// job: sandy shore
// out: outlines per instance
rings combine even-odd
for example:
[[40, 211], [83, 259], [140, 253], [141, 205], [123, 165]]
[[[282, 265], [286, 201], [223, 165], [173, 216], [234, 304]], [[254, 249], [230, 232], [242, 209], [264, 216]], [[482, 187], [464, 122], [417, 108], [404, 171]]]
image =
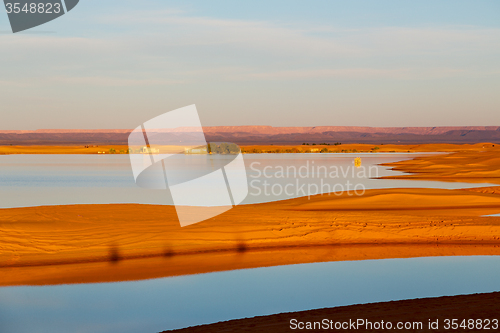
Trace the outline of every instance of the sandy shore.
[[[377, 153], [400, 152], [465, 152], [470, 151], [475, 152], [484, 150], [487, 151], [500, 151], [500, 145], [495, 145], [491, 143], [480, 143], [476, 144], [417, 144], [411, 145], [405, 144], [401, 145], [397, 144], [378, 145], [370, 144], [344, 144], [336, 146], [332, 145], [244, 145], [240, 146], [244, 152], [251, 153], [255, 151], [260, 152], [285, 152], [293, 150], [295, 152], [307, 152], [307, 151], [319, 153], [322, 149], [326, 149], [331, 152], [370, 152]], [[26, 145], [16, 146], [4, 145], [0, 146], [0, 154], [98, 154], [99, 152], [109, 154], [110, 149], [114, 149], [118, 153], [124, 153], [128, 150], [128, 145], [114, 145], [109, 145], [88, 146], [80, 145], [66, 145], [62, 146], [50, 145]]]
[[19, 154], [96, 154], [104, 152], [108, 154], [110, 149], [114, 149], [118, 154], [121, 151], [125, 152], [129, 147], [126, 145], [105, 145], [91, 146], [87, 147], [83, 145], [79, 145], [51, 146], [31, 145], [15, 146], [9, 146], [5, 145], [0, 147], [0, 155]]
[[434, 180], [454, 182], [485, 183], [500, 184], [500, 145], [484, 149], [459, 151], [438, 156], [424, 156], [409, 160], [388, 164], [384, 164], [395, 170], [407, 173], [406, 175], [387, 177], [384, 178], [399, 179], [430, 180]]
[[[368, 190], [362, 197], [351, 196], [319, 195], [310, 199], [300, 198], [271, 203], [239, 206], [219, 216], [188, 227], [180, 228], [173, 207], [145, 205], [95, 205], [51, 206], [0, 210], [0, 285], [37, 284], [113, 281], [209, 272], [214, 271], [320, 261], [373, 259], [437, 255], [500, 254], [500, 217], [484, 217], [480, 215], [500, 213], [500, 195], [465, 190], [415, 189]], [[144, 266], [140, 272], [126, 272], [135, 265]], [[154, 263], [140, 262], [125, 259], [149, 258]], [[160, 268], [154, 268], [159, 262], [168, 263]], [[351, 246], [365, 249], [357, 252]]]
[[[408, 300], [356, 305], [280, 314], [235, 320], [165, 332], [199, 333], [216, 332], [272, 332], [276, 333], [300, 331], [290, 329], [290, 320], [294, 319], [306, 323], [322, 322], [324, 320], [343, 323], [360, 319], [371, 322], [374, 328], [376, 322], [380, 324], [383, 319], [386, 326], [389, 321], [395, 328], [398, 322], [409, 322], [411, 329], [403, 329], [402, 332], [445, 332], [484, 331], [480, 329], [474, 330], [463, 329], [459, 326], [464, 318], [467, 325], [469, 319], [482, 319], [483, 327], [486, 319], [490, 319], [489, 331], [498, 329], [493, 329], [495, 324], [491, 319], [497, 319], [500, 326], [500, 292], [492, 293]], [[388, 331], [384, 330], [369, 329], [369, 326], [362, 325], [356, 330], [340, 330], [342, 331], [373, 332]], [[458, 330], [446, 329], [446, 319], [457, 319]], [[434, 323], [437, 321], [438, 329], [429, 329], [429, 320]], [[309, 332], [323, 332], [327, 330], [302, 330]], [[418, 329], [418, 323], [422, 323], [422, 329]]]
[[380, 153], [435, 152], [455, 152], [500, 151], [500, 145], [491, 143], [478, 143], [476, 144], [378, 144], [353, 144], [331, 145], [244, 145], [240, 146], [244, 151], [249, 152], [257, 151], [264, 152], [275, 152], [278, 150], [283, 153], [294, 149], [300, 152], [319, 152], [323, 149], [327, 149], [328, 152], [339, 153], [353, 153], [357, 152], [372, 153]]

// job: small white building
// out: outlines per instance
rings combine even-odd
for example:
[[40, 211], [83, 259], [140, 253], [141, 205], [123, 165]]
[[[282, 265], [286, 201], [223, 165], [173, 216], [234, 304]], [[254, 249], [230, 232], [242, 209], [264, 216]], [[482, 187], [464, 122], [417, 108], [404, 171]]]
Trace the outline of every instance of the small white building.
[[140, 153], [145, 154], [157, 154], [161, 151], [159, 149], [155, 148], [149, 148], [146, 146], [145, 146], [140, 149]]
[[204, 147], [190, 148], [185, 148], [184, 151], [185, 154], [208, 154], [208, 151], [206, 146], [202, 146]]

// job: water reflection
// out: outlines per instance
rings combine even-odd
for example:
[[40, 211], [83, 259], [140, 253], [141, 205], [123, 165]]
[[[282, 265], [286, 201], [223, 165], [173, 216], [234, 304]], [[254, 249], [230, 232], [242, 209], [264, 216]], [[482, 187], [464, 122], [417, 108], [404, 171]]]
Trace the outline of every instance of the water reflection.
[[68, 332], [122, 332], [126, 333], [159, 331], [218, 321], [276, 313], [353, 304], [424, 297], [500, 291], [500, 257], [488, 256], [468, 257], [441, 257], [334, 262], [271, 267], [132, 282], [34, 287], [18, 287], [0, 288], [0, 328], [3, 333], [45, 332], [49, 333]]

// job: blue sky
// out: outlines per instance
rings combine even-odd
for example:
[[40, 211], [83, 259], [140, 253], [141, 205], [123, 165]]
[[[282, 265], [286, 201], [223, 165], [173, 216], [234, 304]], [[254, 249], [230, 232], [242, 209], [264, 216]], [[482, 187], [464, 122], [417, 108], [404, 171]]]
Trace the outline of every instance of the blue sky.
[[0, 15], [0, 101], [3, 118], [0, 129], [79, 128], [133, 128], [156, 115], [191, 104], [197, 105], [203, 125], [248, 125], [303, 126], [331, 125], [382, 126], [500, 125], [500, 36], [500, 1], [246, 1], [178, 1], [80, 0], [80, 4], [67, 15], [25, 33], [10, 34], [6, 13]]

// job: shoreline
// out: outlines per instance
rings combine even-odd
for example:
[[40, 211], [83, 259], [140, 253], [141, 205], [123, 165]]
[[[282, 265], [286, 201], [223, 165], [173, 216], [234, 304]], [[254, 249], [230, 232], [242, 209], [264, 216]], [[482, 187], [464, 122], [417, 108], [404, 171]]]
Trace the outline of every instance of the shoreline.
[[478, 151], [460, 151], [454, 152], [444, 155], [424, 156], [420, 156], [413, 159], [390, 163], [380, 164], [389, 167], [393, 170], [405, 173], [404, 175], [391, 176], [381, 177], [381, 179], [400, 179], [423, 180], [434, 180], [452, 182], [483, 183], [487, 183], [500, 184], [500, 150], [495, 147]]
[[[315, 145], [239, 145], [244, 154], [250, 153], [320, 153], [325, 149], [324, 153], [381, 153], [436, 152], [447, 153], [468, 151], [489, 150], [498, 150], [500, 144], [485, 143], [467, 144], [381, 144], [355, 144], [350, 143], [338, 145], [323, 145], [319, 144]], [[33, 154], [99, 154], [99, 152], [104, 155], [127, 154], [128, 145], [104, 144], [101, 145], [0, 145], [0, 155]], [[114, 153], [109, 152], [114, 149]]]
[[101, 261], [56, 263], [38, 266], [0, 267], [0, 287], [25, 286], [35, 286], [90, 283], [106, 283], [144, 280], [189, 275], [278, 266], [339, 261], [349, 261], [449, 256], [500, 256], [500, 244], [483, 244], [479, 243], [459, 244], [441, 244], [437, 243], [419, 244], [364, 244], [300, 246], [262, 249], [247, 249], [243, 251], [237, 248], [229, 250], [193, 254], [169, 252], [138, 258], [105, 258]]

